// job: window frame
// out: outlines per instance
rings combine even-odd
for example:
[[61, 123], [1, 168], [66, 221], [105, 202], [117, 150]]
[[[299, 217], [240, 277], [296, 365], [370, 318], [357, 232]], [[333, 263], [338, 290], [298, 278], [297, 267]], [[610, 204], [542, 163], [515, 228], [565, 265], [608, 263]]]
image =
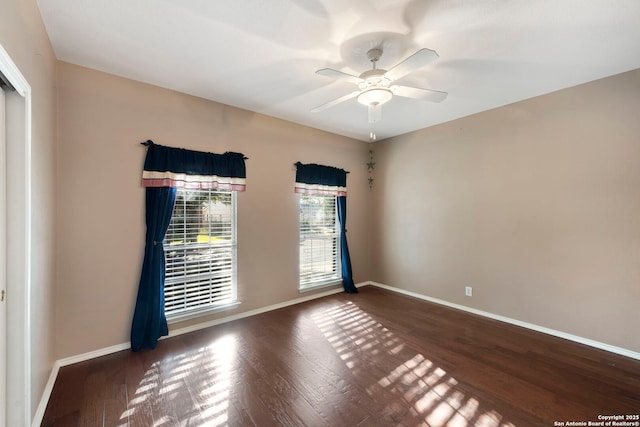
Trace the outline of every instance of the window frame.
[[[341, 245], [341, 229], [338, 214], [338, 209], [337, 196], [333, 195], [318, 195], [302, 193], [298, 195], [298, 232], [299, 236], [298, 261], [298, 288], [299, 292], [303, 292], [325, 287], [341, 284], [343, 279], [342, 274]], [[332, 237], [326, 239], [335, 239], [335, 259], [327, 259], [323, 262], [330, 262], [335, 265], [335, 275], [319, 280], [303, 282], [302, 277], [303, 264], [302, 249], [305, 234], [302, 228], [303, 211], [302, 204], [303, 199], [312, 197], [333, 198], [334, 206], [334, 211], [333, 215], [335, 232]], [[308, 236], [313, 234], [305, 233]]]
[[[173, 312], [164, 312], [168, 323], [174, 323], [199, 317], [220, 311], [237, 307], [240, 303], [237, 297], [237, 192], [217, 189], [189, 189], [177, 188], [176, 203], [178, 202], [181, 193], [192, 192], [204, 192], [208, 194], [215, 192], [229, 194], [231, 199], [230, 225], [231, 227], [230, 235], [231, 241], [228, 246], [231, 250], [231, 257], [230, 280], [229, 286], [230, 292], [230, 296], [220, 303], [216, 303], [188, 308]], [[167, 255], [171, 247], [167, 242], [168, 231], [163, 240], [163, 246], [165, 253], [165, 286], [163, 292], [163, 296], [165, 300], [165, 311], [166, 309], [166, 300], [167, 282], [172, 283], [184, 284], [190, 280], [185, 280], [179, 281], [166, 278], [167, 265]], [[217, 245], [211, 245], [210, 248], [220, 248], [223, 246]], [[200, 243], [198, 247], [202, 249], [208, 247]], [[175, 205], [172, 214], [172, 222], [175, 211]], [[182, 278], [186, 279], [190, 276], [186, 275]]]

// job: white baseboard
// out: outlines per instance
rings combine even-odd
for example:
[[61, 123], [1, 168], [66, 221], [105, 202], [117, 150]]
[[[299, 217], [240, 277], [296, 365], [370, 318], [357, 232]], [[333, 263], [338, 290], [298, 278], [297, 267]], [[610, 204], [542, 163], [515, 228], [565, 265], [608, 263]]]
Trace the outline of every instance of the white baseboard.
[[[130, 349], [130, 342], [127, 342], [81, 354], [57, 360], [54, 363], [51, 372], [32, 422], [32, 427], [36, 427], [40, 426], [59, 371], [62, 367], [125, 350]], [[261, 308], [244, 312], [229, 316], [170, 331], [168, 337], [160, 337], [164, 339], [222, 324], [263, 313], [334, 294], [342, 292], [342, 287], [333, 289]], [[369, 283], [360, 283], [355, 286], [361, 287]]]
[[56, 360], [53, 366], [48, 380], [46, 384], [40, 401], [33, 418], [31, 426], [34, 427], [40, 427], [42, 423], [45, 411], [59, 371], [60, 366]]
[[369, 281], [364, 284], [375, 286], [395, 292], [420, 299], [449, 307], [464, 311], [481, 316], [511, 324], [572, 341], [617, 354], [638, 360], [640, 360], [640, 353], [630, 350], [582, 337], [537, 325], [484, 311], [446, 301], [430, 297], [414, 292], [371, 281]]

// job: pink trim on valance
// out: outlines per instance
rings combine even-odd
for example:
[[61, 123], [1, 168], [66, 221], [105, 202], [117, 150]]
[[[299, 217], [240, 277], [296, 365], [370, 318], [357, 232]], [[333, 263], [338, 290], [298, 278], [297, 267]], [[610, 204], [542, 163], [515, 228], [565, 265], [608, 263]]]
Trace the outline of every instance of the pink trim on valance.
[[342, 187], [327, 186], [316, 184], [310, 184], [300, 183], [296, 182], [294, 192], [298, 194], [316, 195], [327, 196], [347, 196], [346, 188]]
[[216, 189], [241, 192], [246, 191], [246, 179], [242, 178], [238, 178], [201, 175], [189, 175], [181, 173], [150, 171], [143, 171], [142, 184], [145, 187], [169, 187], [189, 189], [193, 190], [200, 189]]
[[236, 184], [216, 182], [189, 182], [173, 180], [168, 178], [163, 179], [155, 179], [143, 180], [142, 185], [145, 187], [165, 187], [182, 188], [191, 190], [200, 189], [216, 189], [242, 192], [246, 190], [246, 185], [242, 184]]

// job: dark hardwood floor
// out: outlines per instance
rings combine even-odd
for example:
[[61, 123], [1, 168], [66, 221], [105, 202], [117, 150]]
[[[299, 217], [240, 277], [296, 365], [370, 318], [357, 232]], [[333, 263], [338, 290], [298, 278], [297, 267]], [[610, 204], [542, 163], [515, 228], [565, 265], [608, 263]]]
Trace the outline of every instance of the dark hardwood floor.
[[554, 422], [598, 421], [598, 415], [636, 415], [640, 413], [640, 361], [635, 360], [369, 286], [355, 295], [339, 294], [161, 341], [155, 350], [136, 353], [125, 351], [61, 368], [43, 420], [43, 426], [430, 426], [554, 426]]

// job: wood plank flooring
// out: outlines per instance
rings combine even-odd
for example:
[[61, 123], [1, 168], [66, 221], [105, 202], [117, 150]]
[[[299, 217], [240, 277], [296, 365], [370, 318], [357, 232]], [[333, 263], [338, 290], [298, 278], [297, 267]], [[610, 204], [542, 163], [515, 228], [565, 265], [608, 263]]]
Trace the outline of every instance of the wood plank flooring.
[[158, 342], [156, 350], [136, 352], [125, 351], [61, 368], [43, 419], [43, 426], [339, 426], [552, 426], [569, 421], [596, 422], [599, 415], [640, 415], [640, 362], [575, 343], [390, 292], [367, 285], [356, 295], [339, 294]]

